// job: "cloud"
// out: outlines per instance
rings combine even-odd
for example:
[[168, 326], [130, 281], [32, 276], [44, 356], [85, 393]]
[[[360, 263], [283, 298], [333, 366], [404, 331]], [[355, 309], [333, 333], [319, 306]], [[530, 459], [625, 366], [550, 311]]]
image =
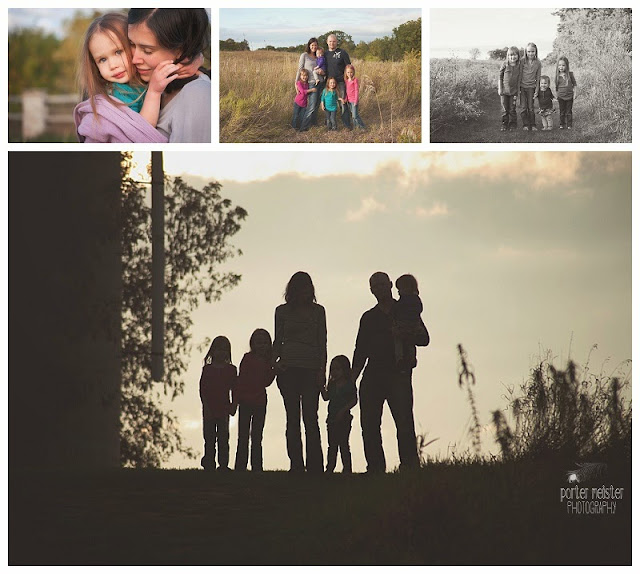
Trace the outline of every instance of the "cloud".
[[446, 216], [450, 213], [447, 205], [442, 202], [436, 201], [431, 207], [427, 208], [420, 206], [415, 209], [414, 214], [419, 218], [429, 218], [433, 217]]
[[372, 197], [368, 197], [361, 200], [361, 204], [359, 209], [355, 211], [351, 210], [347, 212], [346, 220], [350, 222], [361, 221], [373, 213], [386, 211], [386, 206]]
[[524, 260], [538, 259], [553, 260], [576, 260], [579, 256], [576, 251], [569, 249], [554, 248], [540, 249], [532, 249], [518, 248], [502, 245], [493, 253], [498, 259], [511, 260], [517, 259]]

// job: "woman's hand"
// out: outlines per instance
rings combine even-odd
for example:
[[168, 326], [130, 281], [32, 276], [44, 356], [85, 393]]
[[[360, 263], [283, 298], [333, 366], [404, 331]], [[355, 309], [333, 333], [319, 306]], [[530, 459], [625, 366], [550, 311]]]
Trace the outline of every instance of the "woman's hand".
[[167, 60], [160, 63], [154, 70], [149, 82], [148, 92], [159, 94], [163, 93], [167, 85], [172, 81], [178, 77], [179, 65], [173, 64], [172, 60]]

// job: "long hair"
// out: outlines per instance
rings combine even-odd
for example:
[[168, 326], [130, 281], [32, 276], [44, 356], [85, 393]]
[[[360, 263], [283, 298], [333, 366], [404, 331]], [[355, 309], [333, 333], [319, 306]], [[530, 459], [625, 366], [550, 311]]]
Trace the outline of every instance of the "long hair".
[[344, 77], [345, 83], [347, 80], [347, 70], [351, 69], [353, 72], [353, 76], [355, 80], [356, 75], [355, 68], [352, 64], [349, 64], [345, 66], [344, 73]]
[[310, 47], [312, 43], [317, 43], [315, 44], [319, 45], [318, 39], [314, 37], [313, 37], [308, 40], [306, 48], [306, 53], [310, 54], [312, 53], [310, 49]]
[[561, 61], [564, 61], [565, 65], [565, 72], [568, 82], [573, 85], [571, 77], [568, 57], [562, 56], [558, 58], [556, 65], [555, 82], [556, 92], [558, 88], [559, 73], [558, 66]]
[[121, 43], [124, 52], [125, 64], [130, 76], [130, 83], [136, 83], [134, 69], [132, 65], [130, 46], [127, 34], [127, 17], [120, 13], [107, 13], [95, 19], [89, 26], [85, 34], [80, 53], [77, 80], [83, 99], [89, 98], [94, 115], [97, 115], [95, 100], [96, 95], [103, 95], [106, 100], [115, 105], [127, 105], [109, 98], [109, 84], [101, 75], [88, 46], [96, 33], [105, 33], [113, 40], [114, 44]]
[[506, 60], [505, 60], [508, 65], [509, 61], [509, 54], [511, 53], [515, 53], [518, 57], [517, 61], [519, 64], [521, 57], [519, 48], [515, 46], [512, 46], [508, 48], [506, 55]]
[[[315, 289], [311, 278], [309, 274], [300, 270], [292, 276], [286, 286], [284, 297], [286, 303], [291, 303], [295, 305], [316, 302]], [[303, 291], [306, 287], [310, 287], [309, 293], [305, 293]]]
[[[155, 36], [160, 46], [177, 54], [174, 63], [185, 63], [190, 64], [200, 53], [204, 53], [210, 45], [210, 23], [205, 8], [131, 8], [128, 13], [128, 25], [135, 25], [144, 23]], [[178, 90], [197, 77], [193, 77], [180, 80], [173, 80], [164, 91], [170, 93]]]
[[231, 346], [230, 342], [228, 338], [224, 336], [216, 336], [213, 340], [208, 351], [204, 358], [204, 365], [210, 364], [212, 361], [214, 349], [218, 347], [224, 347], [225, 353], [224, 361], [229, 364], [232, 363], [231, 350]]
[[525, 61], [528, 59], [527, 56], [526, 52], [529, 47], [533, 47], [535, 50], [535, 54], [534, 61], [538, 59], [538, 49], [535, 43], [531, 42], [529, 43], [528, 43], [525, 49]]

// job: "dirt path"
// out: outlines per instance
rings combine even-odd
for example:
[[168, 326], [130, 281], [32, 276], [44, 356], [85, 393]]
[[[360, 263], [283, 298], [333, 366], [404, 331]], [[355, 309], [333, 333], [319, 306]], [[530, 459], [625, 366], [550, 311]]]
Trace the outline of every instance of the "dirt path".
[[[518, 129], [514, 131], [500, 132], [502, 110], [499, 97], [496, 93], [494, 97], [486, 97], [482, 103], [482, 108], [486, 112], [477, 119], [457, 123], [446, 127], [430, 137], [430, 143], [582, 143], [602, 141], [602, 133], [599, 138], [593, 129], [585, 130], [585, 116], [581, 110], [580, 101], [576, 101], [573, 112], [574, 120], [574, 128], [570, 130], [559, 130], [559, 112], [554, 113], [554, 130], [541, 132], [541, 120], [536, 113], [538, 131], [526, 131], [522, 129], [522, 121], [518, 113]], [[558, 108], [557, 101], [553, 105]]]

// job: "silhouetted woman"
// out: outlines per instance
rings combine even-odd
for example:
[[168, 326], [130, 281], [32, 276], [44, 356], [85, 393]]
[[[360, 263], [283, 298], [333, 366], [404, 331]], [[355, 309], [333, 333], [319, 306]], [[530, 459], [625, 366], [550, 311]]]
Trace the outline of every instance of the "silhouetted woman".
[[306, 459], [306, 469], [310, 472], [323, 472], [323, 459], [318, 418], [318, 408], [320, 389], [324, 386], [327, 357], [327, 341], [325, 308], [316, 303], [315, 290], [310, 276], [304, 272], [297, 272], [290, 278], [285, 291], [285, 303], [275, 309], [275, 322], [274, 363], [276, 361], [277, 383], [283, 399], [286, 412], [286, 436], [287, 450], [293, 472], [306, 470], [303, 458], [300, 422], [301, 410], [305, 429]]

